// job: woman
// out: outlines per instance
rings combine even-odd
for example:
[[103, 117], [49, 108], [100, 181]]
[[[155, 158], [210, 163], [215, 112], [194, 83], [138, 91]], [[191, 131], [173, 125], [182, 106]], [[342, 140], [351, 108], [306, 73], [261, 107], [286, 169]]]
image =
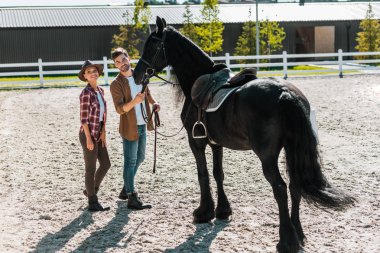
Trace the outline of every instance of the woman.
[[[79, 137], [83, 150], [85, 165], [85, 189], [83, 192], [88, 198], [88, 211], [105, 211], [111, 209], [108, 207], [104, 209], [98, 201], [97, 194], [100, 185], [111, 165], [106, 145], [106, 125], [107, 107], [103, 89], [97, 85], [97, 81], [103, 70], [103, 65], [95, 64], [89, 60], [86, 60], [82, 66], [81, 70], [78, 75], [79, 79], [89, 84], [82, 90], [80, 97], [80, 116], [81, 124]], [[96, 161], [98, 160], [100, 165], [98, 169], [96, 169]]]

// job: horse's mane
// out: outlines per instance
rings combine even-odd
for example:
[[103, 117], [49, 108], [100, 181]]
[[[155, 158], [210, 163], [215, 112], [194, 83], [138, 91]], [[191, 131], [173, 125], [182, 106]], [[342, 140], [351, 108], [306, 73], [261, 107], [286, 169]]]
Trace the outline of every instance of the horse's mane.
[[179, 86], [179, 81], [177, 77], [177, 76], [172, 68], [171, 69], [170, 77], [169, 81], [173, 84], [172, 86], [175, 90], [175, 99], [177, 103], [179, 103], [183, 101], [185, 97], [180, 85]]
[[[172, 26], [167, 26], [165, 29], [167, 34], [167, 38], [171, 38], [166, 42], [181, 45], [182, 52], [173, 52], [173, 55], [170, 56], [173, 61], [177, 60], [181, 62], [186, 55], [191, 55], [191, 59], [194, 63], [195, 66], [202, 66], [202, 71], [205, 73], [199, 73], [199, 75], [213, 72], [214, 63], [210, 57], [199, 47], [192, 41], [182, 34]], [[184, 92], [180, 85], [174, 85], [176, 92], [176, 98], [177, 102], [183, 101], [184, 97]], [[173, 79], [173, 83], [178, 83], [178, 79], [174, 72], [171, 78], [171, 82]]]

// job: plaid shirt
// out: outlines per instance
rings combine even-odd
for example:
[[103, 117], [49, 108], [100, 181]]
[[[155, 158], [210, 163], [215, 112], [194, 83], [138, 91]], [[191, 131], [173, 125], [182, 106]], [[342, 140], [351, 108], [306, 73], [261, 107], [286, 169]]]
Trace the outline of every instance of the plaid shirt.
[[[80, 131], [83, 131], [83, 124], [87, 124], [89, 127], [91, 135], [95, 140], [98, 140], [100, 133], [100, 122], [99, 118], [100, 110], [100, 105], [95, 90], [88, 84], [82, 91], [80, 95], [80, 114], [81, 126]], [[104, 103], [104, 108], [103, 123], [105, 126], [106, 120], [107, 108], [106, 101], [104, 98], [104, 90], [100, 87], [98, 87], [99, 90]]]

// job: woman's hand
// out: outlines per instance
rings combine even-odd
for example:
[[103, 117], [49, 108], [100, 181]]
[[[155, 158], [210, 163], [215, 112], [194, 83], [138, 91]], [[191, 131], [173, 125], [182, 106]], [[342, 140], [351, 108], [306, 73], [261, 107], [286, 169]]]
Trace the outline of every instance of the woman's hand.
[[106, 131], [102, 131], [100, 135], [100, 137], [99, 141], [103, 142], [102, 143], [102, 147], [106, 147]]
[[94, 145], [92, 139], [90, 138], [86, 138], [87, 147], [91, 152], [94, 148]]

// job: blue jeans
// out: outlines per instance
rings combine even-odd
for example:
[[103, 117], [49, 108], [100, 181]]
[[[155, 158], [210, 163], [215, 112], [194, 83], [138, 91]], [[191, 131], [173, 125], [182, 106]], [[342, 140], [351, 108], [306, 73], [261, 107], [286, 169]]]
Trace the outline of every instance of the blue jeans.
[[145, 158], [146, 140], [146, 125], [138, 125], [138, 132], [139, 138], [135, 141], [130, 141], [124, 138], [123, 139], [124, 164], [124, 169], [123, 174], [124, 184], [127, 193], [131, 193], [135, 191], [134, 184], [134, 178], [137, 172], [139, 165], [143, 162]]

